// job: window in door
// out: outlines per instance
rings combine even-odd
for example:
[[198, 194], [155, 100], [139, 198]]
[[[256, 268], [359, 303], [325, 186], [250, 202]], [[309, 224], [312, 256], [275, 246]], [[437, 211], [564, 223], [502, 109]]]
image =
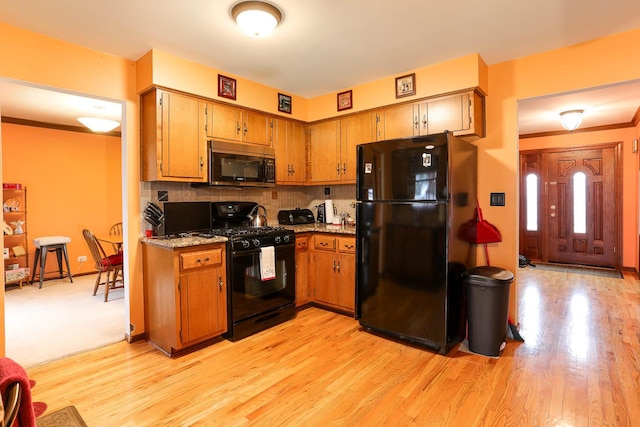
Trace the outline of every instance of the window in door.
[[586, 233], [586, 175], [582, 172], [578, 172], [573, 177], [573, 194], [574, 198], [573, 203], [573, 221], [574, 233]]
[[527, 231], [538, 231], [538, 176], [532, 173], [527, 175], [526, 180], [526, 227]]

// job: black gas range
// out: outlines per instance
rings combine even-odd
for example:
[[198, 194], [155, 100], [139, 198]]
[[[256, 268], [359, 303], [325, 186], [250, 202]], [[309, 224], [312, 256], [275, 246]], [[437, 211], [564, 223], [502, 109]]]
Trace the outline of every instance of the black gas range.
[[249, 215], [257, 203], [251, 202], [211, 202], [211, 235], [227, 237], [228, 331], [224, 336], [234, 342], [295, 317], [295, 232], [281, 227], [250, 227]]
[[277, 246], [295, 243], [295, 232], [281, 227], [268, 227], [270, 226], [260, 227], [242, 226], [240, 227], [213, 229], [210, 234], [217, 236], [223, 236], [228, 238], [231, 243], [231, 250], [236, 251], [249, 250], [266, 246]]

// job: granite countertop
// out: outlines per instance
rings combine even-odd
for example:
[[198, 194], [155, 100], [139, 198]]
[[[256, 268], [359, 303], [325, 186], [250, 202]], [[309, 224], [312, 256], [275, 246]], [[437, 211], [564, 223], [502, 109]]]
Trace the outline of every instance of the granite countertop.
[[171, 239], [163, 238], [155, 238], [143, 237], [139, 240], [143, 243], [160, 247], [171, 249], [190, 247], [194, 246], [220, 243], [224, 243], [229, 240], [225, 237], [220, 237], [206, 238], [195, 236], [190, 237], [170, 238]]
[[[174, 249], [204, 245], [219, 243], [223, 243], [228, 241], [227, 237], [220, 237], [206, 238], [195, 236], [189, 237], [175, 238], [165, 239], [167, 238], [140, 237], [140, 242], [147, 244], [170, 249]], [[328, 233], [348, 235], [355, 235], [356, 231], [356, 226], [346, 226], [327, 224], [305, 224], [301, 225], [277, 225], [277, 226], [291, 230], [297, 233], [313, 232], [316, 233]]]
[[356, 226], [347, 226], [327, 224], [319, 223], [321, 224], [313, 224], [291, 225], [285, 225], [279, 224], [278, 226], [295, 231], [297, 233], [312, 232], [319, 233], [317, 232], [338, 234], [355, 235], [356, 233]]

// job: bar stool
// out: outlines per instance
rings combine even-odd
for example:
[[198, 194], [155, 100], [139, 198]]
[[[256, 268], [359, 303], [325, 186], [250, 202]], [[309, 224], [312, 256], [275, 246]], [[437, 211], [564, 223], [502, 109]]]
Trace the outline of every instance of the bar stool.
[[[47, 252], [56, 252], [58, 264], [59, 278], [69, 277], [71, 284], [73, 282], [69, 264], [67, 248], [66, 244], [72, 240], [68, 237], [64, 236], [47, 236], [33, 239], [35, 247], [35, 259], [30, 283], [33, 284], [35, 276], [37, 275], [39, 280], [39, 288], [42, 288], [45, 272]], [[62, 260], [63, 255], [66, 266], [66, 272], [63, 271]]]

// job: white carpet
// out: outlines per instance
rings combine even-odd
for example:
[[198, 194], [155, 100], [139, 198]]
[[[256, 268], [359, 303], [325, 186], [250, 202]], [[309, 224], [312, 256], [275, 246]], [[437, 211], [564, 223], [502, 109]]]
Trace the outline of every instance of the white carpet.
[[100, 286], [96, 296], [92, 295], [96, 275], [75, 276], [71, 284], [68, 279], [48, 280], [44, 282], [42, 289], [38, 289], [38, 282], [18, 288], [7, 288], [5, 292], [6, 340], [6, 355], [27, 368], [70, 355], [124, 340], [125, 332], [124, 289], [110, 290], [108, 302], [104, 302], [104, 287]]

